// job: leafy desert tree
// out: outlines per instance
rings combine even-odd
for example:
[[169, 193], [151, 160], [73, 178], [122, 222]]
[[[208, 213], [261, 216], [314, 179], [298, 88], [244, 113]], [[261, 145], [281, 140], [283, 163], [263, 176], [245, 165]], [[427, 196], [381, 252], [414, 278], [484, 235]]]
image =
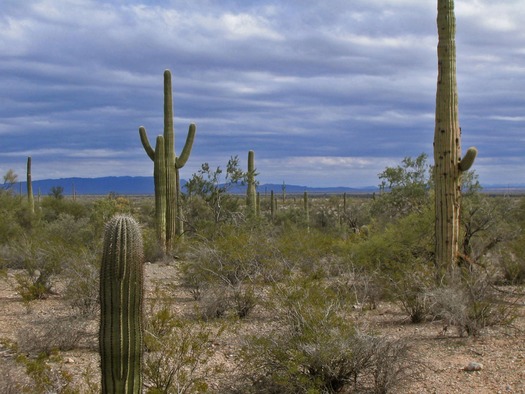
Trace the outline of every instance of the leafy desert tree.
[[64, 188], [61, 186], [52, 186], [48, 195], [56, 199], [63, 199], [64, 197]]
[[3, 177], [3, 184], [0, 190], [1, 191], [12, 191], [13, 188], [17, 181], [18, 176], [17, 175], [12, 169], [9, 169]]
[[[215, 170], [207, 163], [202, 164], [200, 169], [190, 179], [185, 186], [187, 193], [187, 199], [191, 208], [200, 210], [189, 216], [195, 218], [199, 216], [206, 221], [217, 224], [231, 217], [234, 212], [238, 211], [239, 205], [239, 199], [229, 193], [233, 187], [240, 184], [244, 184], [247, 178], [247, 173], [242, 170], [239, 165], [239, 158], [236, 156], [230, 158], [226, 166], [226, 171], [223, 177], [223, 170], [218, 166]], [[198, 201], [204, 202], [205, 212], [198, 208]]]
[[373, 211], [385, 221], [399, 218], [413, 212], [421, 212], [430, 201], [430, 168], [427, 162], [427, 155], [423, 153], [414, 159], [410, 157], [406, 157], [402, 160], [401, 164], [394, 167], [388, 167], [378, 176], [381, 181], [380, 188], [382, 192], [375, 202]]

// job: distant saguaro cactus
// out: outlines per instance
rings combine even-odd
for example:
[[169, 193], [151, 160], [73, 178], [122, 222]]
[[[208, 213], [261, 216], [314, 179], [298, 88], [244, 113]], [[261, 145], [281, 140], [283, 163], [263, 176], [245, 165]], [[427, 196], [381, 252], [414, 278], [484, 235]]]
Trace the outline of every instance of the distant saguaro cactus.
[[303, 202], [305, 217], [305, 221], [308, 231], [309, 229], [310, 218], [309, 211], [309, 206], [308, 195], [307, 191], [305, 191], [303, 197]]
[[[179, 158], [175, 154], [175, 143], [173, 121], [173, 106], [172, 93], [171, 74], [169, 70], [165, 70], [164, 75], [164, 133], [163, 137], [164, 147], [164, 176], [158, 175], [155, 181], [155, 188], [156, 200], [161, 189], [164, 190], [166, 204], [165, 205], [165, 242], [163, 248], [168, 252], [172, 251], [175, 235], [180, 235], [183, 231], [182, 210], [180, 204], [180, 182], [179, 171], [186, 163], [190, 155], [196, 131], [196, 124], [190, 124], [185, 144]], [[155, 164], [156, 152], [159, 141], [157, 140], [156, 151], [152, 148], [149, 142], [145, 128], [142, 125], [139, 129], [139, 133], [142, 144], [147, 154]], [[159, 240], [162, 241], [163, 233], [158, 233]], [[159, 218], [159, 212], [155, 215]]]
[[137, 222], [131, 217], [124, 215], [116, 215], [106, 225], [103, 247], [103, 254], [100, 273], [100, 301], [101, 309], [99, 335], [99, 348], [101, 363], [101, 371], [102, 393], [106, 394], [137, 393], [142, 393], [143, 330], [143, 246], [141, 233]]
[[32, 162], [31, 156], [30, 155], [27, 159], [27, 192], [29, 208], [32, 214], [33, 212], [34, 214], [34, 198], [32, 184], [31, 164]]
[[276, 204], [273, 188], [270, 192], [270, 208], [271, 218], [273, 222], [275, 219]]
[[446, 274], [454, 271], [458, 256], [458, 245], [460, 224], [461, 180], [461, 173], [468, 170], [472, 165], [477, 153], [476, 148], [469, 148], [464, 158], [461, 160], [461, 132], [458, 115], [458, 96], [456, 76], [456, 57], [454, 0], [438, 0], [437, 18], [438, 38], [438, 77], [437, 82], [434, 148], [435, 210], [436, 221], [435, 226], [436, 239], [435, 258], [439, 281]]
[[256, 214], [256, 197], [255, 174], [254, 153], [253, 149], [248, 152], [248, 161], [247, 184], [247, 194], [246, 203], [249, 213]]

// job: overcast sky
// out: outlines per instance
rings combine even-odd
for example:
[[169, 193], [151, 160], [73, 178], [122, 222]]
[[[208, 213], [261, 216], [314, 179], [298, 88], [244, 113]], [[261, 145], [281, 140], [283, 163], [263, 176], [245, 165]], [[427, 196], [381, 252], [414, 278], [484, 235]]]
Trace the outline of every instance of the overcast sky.
[[[32, 156], [33, 179], [122, 175], [151, 175], [154, 167], [139, 141], [138, 126], [145, 125], [152, 143], [163, 127], [163, 70], [170, 69], [173, 75], [176, 153], [181, 153], [190, 121], [197, 123], [197, 133], [191, 155], [180, 176], [187, 179], [205, 162], [224, 168], [230, 156], [238, 155], [245, 168], [248, 150], [254, 150], [259, 182], [315, 186], [363, 186], [380, 184], [377, 175], [387, 166], [397, 165], [405, 157], [427, 153], [432, 162], [437, 61], [436, 0], [258, 0], [193, 0], [1, 0], [0, 11], [0, 176], [12, 167], [24, 181], [27, 156]], [[480, 151], [474, 167], [482, 184], [525, 184], [525, 0], [457, 0], [457, 68], [463, 151], [474, 144]]]

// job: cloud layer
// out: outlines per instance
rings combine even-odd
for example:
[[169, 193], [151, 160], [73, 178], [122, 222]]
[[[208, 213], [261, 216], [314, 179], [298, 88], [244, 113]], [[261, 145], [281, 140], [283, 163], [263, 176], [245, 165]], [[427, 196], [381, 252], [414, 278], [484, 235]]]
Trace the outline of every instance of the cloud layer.
[[[378, 184], [377, 176], [386, 166], [398, 164], [403, 157], [432, 152], [437, 61], [436, 0], [334, 0], [323, 3], [307, 0], [277, 1], [145, 0], [141, 1], [55, 0], [4, 0], [0, 17], [0, 83], [2, 87], [0, 113], [0, 174], [12, 167], [21, 177], [25, 172], [25, 157], [33, 156], [33, 179], [74, 176], [151, 175], [153, 166], [140, 145], [137, 128], [144, 124], [151, 139], [162, 131], [162, 72], [167, 68], [172, 70], [175, 114], [176, 148], [180, 153], [190, 121], [197, 123], [197, 135], [192, 154], [181, 175], [188, 178], [204, 162], [224, 167], [230, 156], [238, 155], [244, 165], [248, 149], [255, 150], [259, 181], [317, 186], [361, 186]], [[503, 5], [489, 0], [464, 0], [456, 2], [458, 82], [463, 147], [476, 145], [480, 152], [475, 168], [482, 183], [525, 183], [525, 113], [525, 30], [520, 27], [525, 17], [525, 3], [521, 0], [507, 0]]]

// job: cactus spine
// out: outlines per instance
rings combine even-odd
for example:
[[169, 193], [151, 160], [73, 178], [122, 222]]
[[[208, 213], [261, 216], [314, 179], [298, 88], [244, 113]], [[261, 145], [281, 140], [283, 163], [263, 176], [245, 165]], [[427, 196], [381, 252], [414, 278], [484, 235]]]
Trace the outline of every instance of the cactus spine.
[[248, 153], [248, 161], [247, 184], [247, 196], [246, 203], [248, 210], [248, 212], [252, 214], [256, 214], [256, 196], [255, 175], [254, 152], [255, 151], [251, 150]]
[[32, 184], [31, 164], [32, 160], [30, 155], [27, 159], [27, 192], [29, 208], [31, 213], [34, 213], [34, 198]]
[[436, 99], [436, 111], [434, 141], [435, 217], [436, 245], [435, 249], [436, 267], [438, 271], [438, 280], [442, 278], [445, 273], [453, 272], [457, 261], [460, 224], [459, 220], [461, 193], [461, 186], [460, 177], [462, 172], [468, 170], [473, 163], [477, 152], [476, 148], [470, 148], [461, 161], [461, 133], [458, 116], [458, 99], [456, 71], [455, 18], [453, 0], [438, 0], [437, 20], [438, 36], [438, 73]]
[[143, 328], [143, 247], [141, 234], [138, 224], [133, 218], [123, 215], [117, 215], [107, 223], [104, 236], [103, 253], [100, 275], [100, 297], [101, 311], [99, 335], [99, 348], [101, 363], [101, 371], [102, 393], [142, 393]]
[[[190, 155], [196, 131], [196, 125], [190, 124], [188, 133], [184, 147], [179, 157], [175, 157], [175, 143], [173, 121], [173, 108], [172, 91], [171, 74], [169, 70], [165, 70], [164, 75], [164, 132], [163, 136], [164, 142], [164, 176], [159, 175], [155, 182], [155, 195], [159, 194], [164, 190], [166, 204], [165, 205], [165, 241], [162, 248], [168, 252], [172, 251], [175, 235], [182, 235], [182, 209], [180, 205], [180, 182], [179, 171], [186, 163]], [[155, 164], [156, 153], [151, 146], [148, 139], [145, 128], [142, 125], [139, 129], [139, 133], [142, 144], [147, 154]], [[162, 240], [163, 234], [158, 233], [158, 238]], [[162, 213], [156, 213], [157, 218]], [[156, 228], [159, 229], [159, 223]]]

